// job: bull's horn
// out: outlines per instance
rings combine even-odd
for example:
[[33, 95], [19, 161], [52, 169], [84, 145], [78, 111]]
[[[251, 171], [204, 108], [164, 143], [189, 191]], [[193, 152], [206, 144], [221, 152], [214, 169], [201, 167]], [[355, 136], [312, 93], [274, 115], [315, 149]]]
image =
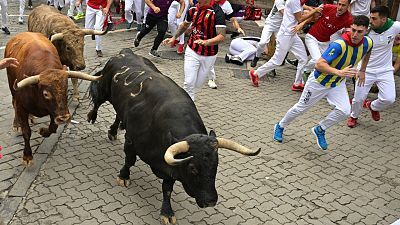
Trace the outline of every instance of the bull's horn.
[[86, 35], [104, 35], [110, 30], [108, 29], [104, 30], [106, 31], [101, 31], [90, 29], [82, 29], [82, 30], [85, 34]]
[[85, 80], [94, 81], [96, 81], [102, 78], [102, 76], [93, 76], [86, 73], [75, 71], [67, 71], [69, 79], [70, 78], [77, 78]]
[[183, 153], [188, 151], [189, 150], [189, 146], [187, 142], [188, 141], [180, 141], [182, 142], [178, 142], [170, 146], [165, 153], [164, 158], [167, 164], [174, 166], [181, 164], [193, 158], [193, 156], [188, 157], [183, 159], [175, 159], [174, 156], [180, 153]]
[[51, 42], [53, 42], [57, 40], [62, 40], [63, 38], [63, 33], [57, 33], [51, 36]]
[[261, 148], [255, 151], [249, 149], [231, 140], [226, 139], [222, 138], [217, 138], [218, 143], [218, 147], [225, 148], [240, 153], [244, 155], [253, 156], [258, 155], [260, 152]]
[[24, 79], [17, 83], [14, 87], [15, 90], [18, 90], [24, 87], [29, 85], [36, 84], [39, 82], [39, 76], [41, 75], [34, 75], [36, 76], [31, 76]]

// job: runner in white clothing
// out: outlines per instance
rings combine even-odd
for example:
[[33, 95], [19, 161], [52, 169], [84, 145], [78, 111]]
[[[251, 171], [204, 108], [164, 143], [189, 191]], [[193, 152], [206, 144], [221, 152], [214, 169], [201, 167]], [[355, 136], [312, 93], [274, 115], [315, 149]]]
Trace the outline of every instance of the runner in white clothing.
[[305, 47], [303, 42], [297, 34], [295, 30], [296, 25], [301, 22], [307, 19], [316, 13], [320, 13], [322, 9], [318, 7], [313, 9], [306, 14], [302, 14], [302, 4], [305, 4], [299, 0], [288, 0], [286, 3], [282, 23], [280, 29], [276, 38], [277, 44], [275, 52], [271, 59], [266, 63], [260, 67], [255, 71], [250, 69], [249, 75], [252, 82], [253, 86], [258, 87], [259, 77], [263, 76], [267, 73], [279, 67], [283, 62], [288, 51], [291, 51], [299, 61], [296, 74], [295, 80], [292, 86], [292, 90], [297, 91], [302, 91], [304, 87], [302, 80], [303, 69], [307, 62], [307, 55]]
[[347, 125], [352, 128], [357, 125], [357, 120], [362, 110], [364, 100], [365, 100], [372, 85], [376, 83], [379, 89], [378, 95], [378, 99], [371, 101], [366, 101], [365, 105], [371, 112], [373, 120], [378, 121], [380, 120], [380, 112], [389, 106], [394, 103], [396, 94], [394, 77], [393, 74], [394, 69], [392, 65], [392, 53], [390, 50], [393, 46], [396, 35], [400, 33], [400, 21], [392, 21], [389, 17], [389, 8], [385, 6], [378, 6], [371, 10], [370, 21], [371, 30], [368, 35], [374, 42], [369, 62], [365, 72], [365, 86], [356, 86], [354, 96], [352, 103], [352, 112], [347, 122]]
[[251, 63], [251, 67], [256, 67], [259, 58], [264, 51], [268, 51], [266, 47], [269, 42], [272, 35], [273, 33], [276, 37], [282, 22], [283, 16], [286, 0], [275, 0], [274, 4], [267, 18], [266, 18], [263, 30], [262, 29], [261, 39], [257, 46], [257, 50], [256, 55], [254, 58]]
[[370, 12], [371, 2], [373, 0], [351, 0], [351, 6], [350, 11], [352, 14], [353, 15], [364, 15], [369, 16]]
[[8, 11], [7, 0], [0, 0], [0, 10], [1, 18], [0, 22], [1, 28], [4, 33], [8, 35], [10, 35], [10, 32], [7, 26], [8, 18]]
[[[235, 29], [237, 30], [237, 33], [244, 35], [246, 34], [240, 26], [236, 18], [235, 16], [234, 18], [234, 12], [232, 6], [229, 1], [225, 0], [215, 0], [215, 3], [219, 4], [219, 5], [224, 13], [225, 15], [225, 19], [230, 21]], [[208, 77], [209, 78], [208, 85], [210, 88], [215, 89], [217, 88], [217, 86], [215, 82], [216, 78], [215, 70], [214, 67], [213, 67]]]
[[225, 62], [239, 65], [243, 65], [244, 61], [249, 60], [253, 60], [255, 56], [257, 49], [256, 47], [260, 40], [260, 38], [256, 37], [240, 37], [232, 40], [229, 47], [229, 53], [226, 54], [225, 58]]

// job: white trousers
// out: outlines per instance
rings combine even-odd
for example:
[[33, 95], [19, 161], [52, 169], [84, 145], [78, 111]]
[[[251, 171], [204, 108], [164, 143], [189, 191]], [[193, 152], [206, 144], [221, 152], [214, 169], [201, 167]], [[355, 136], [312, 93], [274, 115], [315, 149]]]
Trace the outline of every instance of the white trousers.
[[273, 33], [275, 36], [276, 37], [279, 30], [280, 29], [274, 29], [272, 28], [267, 24], [266, 23], [262, 31], [261, 38], [260, 42], [258, 43], [257, 48], [256, 56], [259, 57], [260, 57], [262, 53], [263, 53], [266, 46], [269, 42], [272, 35]]
[[285, 58], [288, 51], [292, 52], [298, 60], [298, 64], [294, 84], [298, 84], [302, 83], [302, 76], [304, 67], [307, 62], [307, 55], [305, 47], [301, 39], [297, 34], [291, 35], [278, 34], [276, 39], [277, 43], [274, 55], [272, 57], [269, 61], [260, 67], [256, 70], [256, 74], [260, 77], [264, 76], [269, 72], [273, 70], [278, 68], [283, 62]]
[[306, 72], [310, 72], [314, 70], [315, 64], [322, 54], [327, 48], [330, 42], [322, 42], [318, 41], [315, 37], [310, 34], [306, 34], [305, 39], [305, 43], [308, 51], [309, 51], [311, 58], [308, 62], [304, 68], [305, 73]]
[[[168, 26], [170, 30], [173, 35], [175, 34], [179, 25], [184, 21], [189, 4], [189, 0], [185, 0], [185, 7], [183, 12], [180, 18], [178, 19], [177, 20], [176, 16], [179, 11], [180, 7], [180, 3], [174, 0], [168, 10]], [[182, 34], [179, 38], [179, 44], [184, 44], [184, 34]]]
[[8, 9], [7, 0], [0, 0], [0, 10], [1, 18], [1, 22], [0, 24], [2, 28], [8, 26]]
[[146, 17], [150, 8], [149, 7], [147, 4], [144, 4], [143, 16], [143, 20], [142, 23], [145, 24], [146, 22]]
[[351, 117], [356, 118], [360, 115], [363, 109], [363, 101], [366, 99], [372, 85], [375, 83], [377, 84], [379, 90], [378, 95], [378, 99], [374, 100], [371, 104], [371, 108], [375, 111], [382, 111], [395, 102], [396, 95], [395, 84], [394, 78], [393, 71], [389, 71], [381, 73], [372, 73], [366, 72], [365, 82], [364, 86], [360, 87], [356, 85], [354, 96], [352, 103], [352, 110]]
[[19, 17], [22, 18], [23, 18], [24, 11], [25, 7], [26, 0], [19, 0]]
[[242, 61], [251, 60], [255, 57], [255, 54], [257, 50], [257, 48], [247, 41], [240, 38], [237, 38], [232, 40], [230, 45], [229, 48], [229, 52], [231, 55], [238, 56]]
[[[67, 14], [68, 16], [72, 17], [74, 14], [74, 12], [76, 0], [66, 0], [65, 2], [65, 6], [68, 7], [69, 7]], [[82, 7], [82, 3], [79, 7], [76, 7], [78, 13], [83, 13]]]
[[[240, 38], [235, 38], [237, 39], [233, 39], [230, 45], [229, 49], [229, 53], [233, 55], [236, 55], [240, 57], [242, 61], [248, 60], [252, 60], [255, 56], [257, 49], [256, 47], [252, 45], [248, 42]], [[210, 80], [216, 80], [216, 76], [214, 66], [214, 64], [208, 76], [209, 81]]]
[[[92, 29], [100, 31], [102, 30], [104, 23], [105, 17], [102, 12], [103, 11], [94, 9], [87, 5], [86, 9], [85, 24], [85, 28], [88, 29]], [[102, 48], [101, 41], [102, 37], [97, 35], [95, 36], [96, 44], [96, 50], [102, 50]]]
[[132, 10], [135, 12], [136, 16], [136, 20], [138, 24], [141, 24], [142, 22], [143, 10], [143, 4], [144, 4], [143, 0], [125, 0], [125, 17], [128, 23], [132, 23], [133, 21], [133, 15]]
[[62, 8], [64, 7], [64, 0], [54, 0], [54, 7], [57, 8], [59, 7]]
[[185, 76], [183, 89], [187, 92], [193, 101], [195, 100], [195, 88], [198, 88], [202, 86], [206, 80], [208, 75], [213, 67], [215, 63], [217, 55], [211, 56], [206, 56], [200, 55], [195, 52], [188, 46], [185, 51], [184, 68], [184, 72]]
[[341, 121], [346, 119], [350, 114], [351, 108], [347, 91], [345, 83], [345, 80], [343, 81], [337, 86], [333, 88], [326, 87], [318, 83], [312, 74], [307, 81], [301, 96], [299, 100], [286, 114], [282, 119], [279, 124], [281, 127], [285, 127], [291, 123], [294, 119], [303, 114], [310, 108], [322, 99], [322, 98], [326, 97], [329, 104], [335, 107], [333, 111], [331, 111], [325, 119], [319, 122], [319, 124], [324, 131], [333, 125]]

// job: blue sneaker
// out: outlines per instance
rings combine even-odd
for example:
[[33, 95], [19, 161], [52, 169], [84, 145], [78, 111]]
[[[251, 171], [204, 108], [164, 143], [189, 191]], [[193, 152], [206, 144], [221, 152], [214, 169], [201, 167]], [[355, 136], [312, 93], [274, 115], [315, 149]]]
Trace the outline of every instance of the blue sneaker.
[[328, 145], [325, 138], [325, 130], [322, 129], [320, 125], [318, 125], [314, 127], [313, 126], [312, 131], [314, 135], [317, 139], [317, 143], [320, 148], [324, 150], [326, 150], [328, 146]]
[[274, 129], [274, 134], [273, 139], [278, 142], [282, 143], [283, 138], [283, 134], [284, 128], [282, 128], [279, 124], [279, 122], [275, 124]]

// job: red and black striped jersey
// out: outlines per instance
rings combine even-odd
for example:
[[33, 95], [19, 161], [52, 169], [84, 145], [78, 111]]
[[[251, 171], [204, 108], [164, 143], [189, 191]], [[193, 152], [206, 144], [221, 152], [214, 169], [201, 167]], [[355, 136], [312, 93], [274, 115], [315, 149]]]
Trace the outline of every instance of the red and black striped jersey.
[[197, 5], [189, 9], [189, 10], [186, 16], [186, 21], [192, 23], [192, 31], [188, 42], [188, 46], [193, 50], [200, 55], [208, 56], [212, 56], [218, 54], [218, 45], [205, 46], [194, 43], [194, 41], [199, 39], [204, 40], [213, 38], [217, 36], [216, 29], [218, 27], [226, 27], [225, 20], [225, 16], [222, 10], [218, 4], [214, 4], [212, 7], [203, 9]]

